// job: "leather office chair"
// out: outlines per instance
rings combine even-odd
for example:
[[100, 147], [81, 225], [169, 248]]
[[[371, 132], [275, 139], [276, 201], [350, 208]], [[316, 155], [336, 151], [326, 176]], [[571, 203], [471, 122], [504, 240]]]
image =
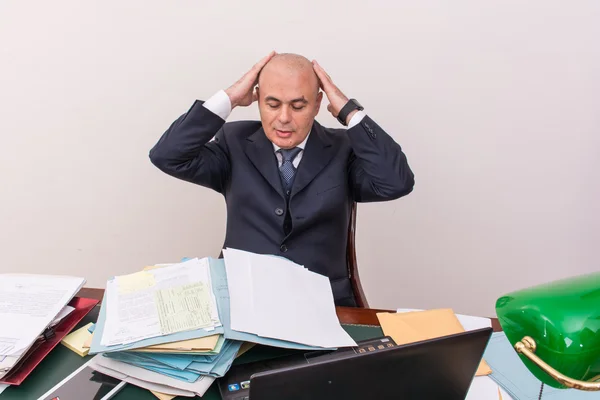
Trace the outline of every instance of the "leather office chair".
[[350, 221], [348, 229], [347, 246], [347, 264], [349, 277], [351, 281], [353, 291], [358, 308], [368, 308], [368, 303], [361, 284], [358, 270], [358, 266], [356, 257], [355, 238], [356, 217], [357, 209], [357, 205], [354, 201], [352, 208]]

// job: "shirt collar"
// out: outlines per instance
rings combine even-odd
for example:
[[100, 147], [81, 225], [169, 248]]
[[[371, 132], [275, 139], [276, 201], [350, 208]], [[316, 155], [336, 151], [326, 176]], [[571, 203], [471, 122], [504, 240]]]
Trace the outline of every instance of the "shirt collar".
[[[312, 131], [312, 128], [311, 130], [304, 140], [299, 144], [295, 147], [301, 148], [303, 151], [305, 147], [308, 139]], [[274, 150], [274, 152], [276, 152], [281, 148], [278, 146], [274, 143], [272, 143]]]

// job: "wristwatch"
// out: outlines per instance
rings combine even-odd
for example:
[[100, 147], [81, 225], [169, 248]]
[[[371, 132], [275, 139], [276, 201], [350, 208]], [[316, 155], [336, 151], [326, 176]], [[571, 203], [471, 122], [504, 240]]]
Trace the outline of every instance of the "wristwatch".
[[359, 110], [360, 111], [364, 110], [364, 108], [358, 101], [354, 99], [350, 99], [344, 106], [340, 111], [337, 117], [338, 120], [342, 125], [347, 126], [347, 122], [346, 121], [349, 114], [355, 110]]

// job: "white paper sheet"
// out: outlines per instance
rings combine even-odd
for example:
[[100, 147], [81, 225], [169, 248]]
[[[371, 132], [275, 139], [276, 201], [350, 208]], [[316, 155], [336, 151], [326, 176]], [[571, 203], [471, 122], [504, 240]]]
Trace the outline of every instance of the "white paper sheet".
[[0, 274], [0, 281], [0, 326], [0, 348], [4, 348], [1, 355], [10, 354], [16, 356], [21, 356], [50, 324], [63, 308], [74, 296], [85, 283], [85, 279], [77, 277], [25, 274]]
[[481, 376], [474, 378], [469, 390], [467, 396], [464, 400], [495, 400], [499, 399], [499, 388], [497, 384], [488, 376]]
[[104, 331], [101, 342], [105, 346], [129, 343], [152, 337], [161, 336], [160, 324], [156, 310], [152, 293], [148, 290], [126, 294], [119, 296], [117, 286], [116, 280], [112, 280], [107, 283], [106, 291], [107, 311], [107, 317]]
[[251, 283], [251, 272], [250, 253], [244, 251], [233, 249], [224, 249], [223, 252], [225, 263], [230, 300], [230, 319], [231, 329], [241, 332], [253, 333], [255, 329], [255, 324], [252, 287]]
[[115, 360], [105, 357], [101, 355], [97, 355], [94, 359], [94, 364], [99, 365], [102, 367], [119, 372], [133, 378], [162, 385], [195, 393], [201, 397], [210, 386], [214, 382], [215, 378], [207, 376], [201, 376], [196, 382], [191, 383], [180, 380], [158, 373]]
[[2, 356], [2, 361], [0, 361], [0, 376], [1, 378], [2, 374], [10, 370], [18, 361], [20, 357], [21, 356]]
[[56, 325], [65, 318], [72, 312], [76, 309], [75, 308], [68, 305], [64, 307], [54, 319], [51, 324], [51, 326], [55, 326]]
[[502, 398], [502, 400], [514, 400], [514, 398], [507, 393], [502, 387], [500, 387], [500, 391]]
[[[468, 331], [491, 327], [492, 325], [490, 318], [472, 316], [457, 314], [456, 315], [459, 321], [465, 330]], [[423, 311], [422, 309], [414, 309], [401, 308], [397, 309], [398, 313], [404, 312]]]
[[251, 272], [251, 278], [254, 301], [254, 312], [256, 327], [255, 333], [261, 336], [315, 346], [330, 348], [352, 346], [356, 346], [356, 342], [351, 338], [341, 326], [335, 311], [334, 300], [329, 279], [323, 276], [302, 268], [288, 260], [267, 257], [253, 256]]

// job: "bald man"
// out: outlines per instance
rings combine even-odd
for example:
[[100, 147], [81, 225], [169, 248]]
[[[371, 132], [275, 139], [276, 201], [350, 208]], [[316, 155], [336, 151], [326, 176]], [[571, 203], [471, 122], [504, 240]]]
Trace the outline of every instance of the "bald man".
[[[215, 190], [224, 196], [227, 208], [226, 236], [223, 246], [263, 254], [273, 254], [285, 257], [313, 271], [329, 277], [336, 305], [357, 306], [347, 268], [347, 234], [353, 202], [371, 202], [397, 199], [412, 192], [414, 177], [401, 148], [385, 131], [368, 116], [358, 102], [347, 98], [318, 63], [294, 54], [277, 54], [272, 52], [257, 63], [239, 80], [227, 89], [220, 91], [204, 102], [196, 101], [188, 111], [173, 122], [150, 152], [151, 162], [162, 171], [174, 177]], [[257, 100], [261, 121], [246, 121], [226, 122], [233, 108], [251, 106]], [[316, 120], [324, 92], [329, 101], [328, 110], [345, 128], [332, 129], [321, 126]]]

